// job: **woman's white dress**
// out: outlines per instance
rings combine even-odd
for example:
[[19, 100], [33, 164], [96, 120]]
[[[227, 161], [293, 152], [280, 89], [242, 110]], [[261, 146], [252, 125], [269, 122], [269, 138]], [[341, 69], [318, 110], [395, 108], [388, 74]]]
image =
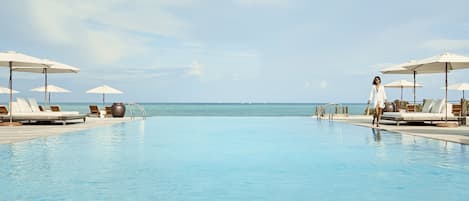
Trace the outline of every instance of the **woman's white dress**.
[[383, 84], [382, 86], [381, 84], [377, 89], [376, 85], [372, 85], [372, 87], [370, 93], [369, 99], [370, 103], [373, 99], [373, 101], [375, 109], [378, 104], [380, 108], [384, 108], [385, 106], [385, 100], [387, 100], [387, 99]]

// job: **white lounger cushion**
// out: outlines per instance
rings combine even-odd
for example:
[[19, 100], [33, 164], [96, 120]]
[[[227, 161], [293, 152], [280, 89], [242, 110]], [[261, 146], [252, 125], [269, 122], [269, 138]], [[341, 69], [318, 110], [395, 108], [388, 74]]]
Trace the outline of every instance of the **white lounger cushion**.
[[18, 113], [20, 113], [21, 112], [17, 102], [13, 102], [11, 103], [11, 107], [10, 109], [13, 114]]
[[[397, 112], [385, 112], [384, 114], [383, 112], [383, 117], [402, 118], [406, 120], [440, 120], [445, 118], [445, 114], [443, 113], [433, 113], [413, 112], [409, 112], [405, 113]], [[448, 117], [452, 117], [455, 115], [449, 114], [448, 113]]]
[[442, 109], [444, 108], [445, 100], [443, 99], [438, 99], [433, 102], [433, 105], [430, 112], [433, 113], [442, 113]]
[[32, 110], [32, 112], [41, 112], [38, 105], [36, 100], [33, 98], [29, 98], [29, 103]]
[[[20, 98], [16, 98], [18, 102], [12, 102], [12, 114], [16, 116], [52, 116], [58, 116], [75, 115], [79, 115], [79, 111], [68, 111], [54, 112], [48, 111], [50, 112], [41, 112], [37, 106], [38, 111], [33, 111], [25, 99]], [[19, 101], [20, 102], [22, 103], [20, 105]]]
[[428, 113], [431, 112], [431, 109], [433, 105], [434, 100], [430, 99], [428, 99], [425, 103], [422, 109], [423, 114], [424, 113]]
[[18, 97], [17, 100], [18, 105], [19, 109], [19, 112], [23, 112], [27, 113], [30, 112], [34, 112], [31, 109], [30, 105], [29, 104], [25, 99], [21, 98]]
[[[448, 108], [447, 113], [449, 117], [450, 115], [453, 116], [452, 111], [452, 104], [448, 103], [447, 106]], [[444, 107], [442, 107], [442, 109], [440, 113], [445, 114], [445, 112], [446, 108]]]
[[79, 115], [79, 112], [77, 111], [58, 112], [18, 112], [20, 113], [16, 112], [15, 114], [14, 110], [12, 114], [14, 116], [45, 116], [43, 117], [50, 116], [56, 117], [58, 116], [75, 115]]

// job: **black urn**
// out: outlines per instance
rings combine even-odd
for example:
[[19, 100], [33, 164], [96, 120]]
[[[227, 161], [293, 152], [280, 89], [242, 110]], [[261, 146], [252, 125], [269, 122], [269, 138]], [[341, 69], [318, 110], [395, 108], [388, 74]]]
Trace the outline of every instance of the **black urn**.
[[115, 117], [124, 117], [125, 113], [125, 104], [123, 103], [113, 103], [112, 106], [112, 116]]

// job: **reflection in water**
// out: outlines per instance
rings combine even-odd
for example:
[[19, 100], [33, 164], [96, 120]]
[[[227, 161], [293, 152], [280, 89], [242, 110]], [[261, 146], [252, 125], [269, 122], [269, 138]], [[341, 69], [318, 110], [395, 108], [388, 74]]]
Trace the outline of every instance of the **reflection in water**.
[[380, 142], [381, 140], [381, 130], [377, 128], [370, 128], [372, 129], [373, 137], [375, 142]]
[[144, 143], [145, 131], [145, 121], [143, 120], [141, 120], [138, 125], [138, 133], [137, 135], [139, 143], [142, 144]]
[[447, 152], [445, 153], [450, 153], [452, 152], [454, 143], [453, 143], [446, 141], [439, 141], [439, 144], [440, 152], [444, 153]]
[[413, 135], [404, 134], [400, 134], [401, 136], [401, 144], [406, 145], [413, 145], [417, 144], [417, 142], [416, 138], [419, 138]]

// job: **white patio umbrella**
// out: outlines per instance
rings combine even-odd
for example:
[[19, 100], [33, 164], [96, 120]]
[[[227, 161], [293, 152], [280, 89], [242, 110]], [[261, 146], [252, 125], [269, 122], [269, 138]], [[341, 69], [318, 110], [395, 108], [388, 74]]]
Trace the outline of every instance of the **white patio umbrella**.
[[[5, 87], [0, 86], [0, 94], [9, 94], [10, 93], [10, 89]], [[13, 90], [12, 91], [13, 94], [19, 93], [19, 91]]]
[[[410, 70], [425, 72], [425, 71], [430, 72], [436, 72], [445, 73], [445, 104], [449, 103], [448, 102], [448, 71], [469, 68], [469, 57], [464, 56], [455, 54], [447, 53], [442, 54], [431, 57], [417, 61], [414, 65], [402, 66]], [[447, 107], [445, 107], [445, 122], [447, 122]]]
[[415, 84], [406, 80], [398, 80], [384, 85], [382, 86], [389, 88], [400, 88], [401, 90], [401, 94], [400, 99], [402, 102], [403, 98], [403, 88], [410, 88], [419, 87], [423, 87], [423, 85], [419, 84]]
[[[38, 68], [26, 66], [13, 67], [13, 71], [26, 72], [39, 73], [43, 73], [44, 75], [44, 86], [45, 86], [43, 91], [44, 93], [44, 104], [50, 103], [50, 99], [48, 102], [48, 94], [47, 94], [49, 89], [48, 84], [48, 77], [47, 77], [49, 73], [77, 73], [81, 70], [79, 68], [58, 62], [45, 59], [43, 61], [48, 63], [47, 65], [42, 68]], [[50, 93], [49, 96], [50, 98]]]
[[414, 88], [413, 86], [413, 98], [414, 106], [416, 103], [416, 89], [417, 85], [416, 80], [416, 75], [418, 74], [422, 74], [441, 73], [437, 71], [426, 71], [418, 69], [411, 69], [405, 68], [405, 66], [414, 65], [418, 63], [415, 61], [411, 61], [409, 62], [408, 62], [389, 67], [382, 70], [381, 69], [381, 73], [386, 74], [412, 74], [413, 76], [413, 82], [415, 86]]
[[13, 52], [14, 51], [9, 51], [7, 52], [0, 52], [0, 66], [4, 66], [9, 67], [9, 78], [10, 98], [9, 102], [10, 118], [10, 125], [14, 125], [12, 123], [12, 107], [13, 91], [12, 72], [14, 67], [28, 66], [32, 68], [44, 68], [49, 62], [42, 60], [38, 58], [19, 53]]
[[47, 85], [47, 87], [45, 86], [43, 86], [36, 88], [31, 89], [31, 91], [42, 92], [46, 92], [47, 90], [48, 96], [48, 104], [50, 104], [50, 99], [51, 93], [68, 93], [72, 91], [53, 85]]
[[103, 100], [103, 108], [105, 105], [105, 94], [122, 94], [123, 92], [121, 91], [106, 85], [102, 85], [104, 86], [101, 86], [91, 89], [85, 92], [87, 93], [91, 93], [102, 94]]
[[448, 90], [457, 90], [462, 91], [462, 98], [465, 99], [465, 95], [464, 94], [465, 90], [469, 90], [469, 83], [456, 83], [458, 84], [453, 84], [448, 86]]

